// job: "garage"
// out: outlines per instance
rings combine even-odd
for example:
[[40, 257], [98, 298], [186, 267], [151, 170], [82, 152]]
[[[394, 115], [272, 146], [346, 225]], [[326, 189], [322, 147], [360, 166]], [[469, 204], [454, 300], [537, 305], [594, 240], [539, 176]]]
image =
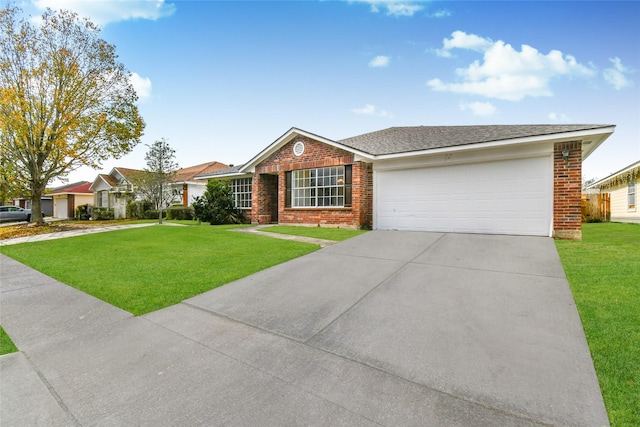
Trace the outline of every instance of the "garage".
[[374, 228], [385, 230], [409, 230], [447, 232], [530, 235], [549, 236], [553, 217], [553, 162], [550, 156], [406, 169], [383, 170], [374, 172], [374, 223]]

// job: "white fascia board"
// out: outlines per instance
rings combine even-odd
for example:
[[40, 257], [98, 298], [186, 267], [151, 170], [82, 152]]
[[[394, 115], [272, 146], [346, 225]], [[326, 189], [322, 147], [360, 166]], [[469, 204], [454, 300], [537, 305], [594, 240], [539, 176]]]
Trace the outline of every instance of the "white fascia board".
[[585, 155], [583, 146], [583, 160], [609, 136], [613, 133], [615, 126], [611, 127], [564, 133], [538, 136], [534, 136], [470, 144], [416, 151], [373, 156], [375, 160], [382, 160], [409, 157], [418, 156], [423, 156], [443, 154], [471, 150], [494, 148], [523, 144], [552, 143], [580, 140], [592, 141], [589, 144], [589, 150]]
[[105, 184], [109, 188], [111, 188], [111, 186], [104, 178], [101, 174], [96, 177], [96, 178], [89, 188], [91, 190], [94, 192], [95, 192], [97, 187], [96, 185], [97, 183], [99, 187], [100, 182]]
[[373, 160], [373, 156], [346, 146], [337, 142], [309, 132], [293, 127], [243, 166], [240, 170], [240, 172], [251, 173], [255, 173], [255, 167], [270, 155], [279, 149], [287, 143], [290, 142], [296, 138], [302, 136], [352, 153], [358, 157]]

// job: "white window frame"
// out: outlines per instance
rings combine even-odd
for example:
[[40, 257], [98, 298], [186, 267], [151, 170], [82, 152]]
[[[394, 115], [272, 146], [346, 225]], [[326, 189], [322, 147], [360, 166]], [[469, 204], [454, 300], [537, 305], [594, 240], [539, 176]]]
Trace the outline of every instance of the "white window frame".
[[629, 211], [635, 212], [637, 204], [636, 205], [637, 194], [636, 185], [635, 181], [631, 180], [628, 184], [628, 198], [627, 202]]
[[252, 209], [252, 177], [247, 178], [238, 178], [232, 179], [230, 183], [235, 207], [241, 209]]
[[345, 168], [342, 164], [341, 166], [335, 166], [298, 170], [292, 171], [291, 194], [291, 208], [341, 208], [345, 206]]

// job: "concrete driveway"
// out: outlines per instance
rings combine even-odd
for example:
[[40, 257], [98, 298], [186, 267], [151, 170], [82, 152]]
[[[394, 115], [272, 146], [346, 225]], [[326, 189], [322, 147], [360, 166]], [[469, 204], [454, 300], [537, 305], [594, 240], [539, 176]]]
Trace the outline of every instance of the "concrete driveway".
[[609, 424], [581, 324], [553, 242], [549, 238], [374, 231], [285, 263], [164, 309], [138, 318], [37, 273], [3, 256], [1, 323], [22, 352], [1, 357], [1, 424], [112, 425], [492, 425], [558, 425], [599, 426]]

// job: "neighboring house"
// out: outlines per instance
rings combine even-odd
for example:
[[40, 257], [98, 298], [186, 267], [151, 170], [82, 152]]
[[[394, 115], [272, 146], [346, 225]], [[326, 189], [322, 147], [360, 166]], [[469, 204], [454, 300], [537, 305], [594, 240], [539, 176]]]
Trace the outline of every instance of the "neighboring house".
[[197, 179], [196, 176], [204, 174], [210, 174], [217, 171], [229, 168], [229, 166], [215, 161], [180, 169], [176, 173], [171, 185], [173, 194], [176, 202], [189, 207], [193, 202], [195, 198], [203, 195], [206, 189], [207, 179]]
[[60, 219], [76, 218], [76, 207], [83, 205], [89, 205], [93, 206], [94, 201], [93, 192], [90, 188], [91, 182], [83, 181], [55, 188], [49, 193], [53, 201], [53, 217]]
[[[47, 193], [41, 197], [41, 209], [45, 216], [53, 216], [53, 206], [52, 197]], [[21, 198], [17, 198], [10, 201], [9, 205], [19, 206], [25, 209], [32, 209], [32, 201], [29, 199]]]
[[114, 215], [114, 219], [119, 219], [126, 218], [126, 209], [127, 203], [135, 197], [135, 188], [133, 184], [135, 176], [144, 172], [138, 170], [119, 167], [114, 167], [109, 174], [99, 174], [93, 182], [90, 187], [94, 194], [93, 207], [105, 208], [113, 210]]
[[610, 214], [610, 221], [615, 222], [627, 222], [640, 223], [640, 210], [638, 206], [640, 199], [638, 195], [638, 190], [640, 187], [640, 160], [588, 186], [587, 191], [597, 189], [602, 194], [608, 194]]
[[[136, 190], [135, 181], [145, 172], [141, 170], [118, 167], [114, 167], [109, 174], [99, 174], [90, 187], [94, 194], [94, 206], [113, 210], [115, 219], [126, 218], [126, 209], [128, 202], [136, 199]], [[213, 172], [228, 168], [227, 165], [214, 161], [190, 167], [179, 169], [172, 181], [171, 186], [175, 201], [186, 206], [190, 205], [196, 196], [201, 196], [206, 189], [207, 179], [196, 179], [196, 175]]]
[[385, 230], [400, 230], [552, 236], [581, 239], [581, 215], [580, 208], [582, 163], [614, 130], [614, 125], [502, 125], [498, 126], [438, 126], [396, 127], [340, 140], [333, 140], [293, 127], [242, 166], [201, 175], [196, 178], [230, 179], [238, 206], [244, 209], [253, 223], [273, 223], [370, 228]]

